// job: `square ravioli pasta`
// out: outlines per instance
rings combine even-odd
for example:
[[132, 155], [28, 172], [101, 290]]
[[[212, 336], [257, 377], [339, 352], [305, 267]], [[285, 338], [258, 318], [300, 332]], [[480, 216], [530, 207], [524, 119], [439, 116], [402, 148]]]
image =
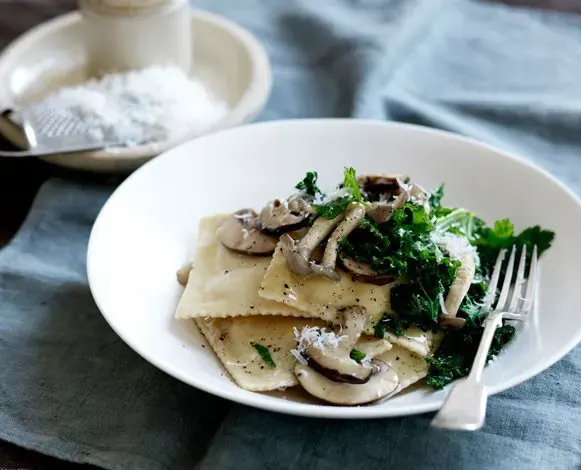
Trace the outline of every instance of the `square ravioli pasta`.
[[[294, 330], [300, 331], [305, 327], [323, 327], [327, 324], [321, 320], [276, 316], [247, 316], [228, 318], [196, 318], [196, 324], [230, 375], [239, 386], [249, 391], [270, 391], [284, 389], [298, 384], [293, 368], [296, 360], [291, 352], [297, 345]], [[388, 341], [366, 336], [359, 338], [356, 348], [364, 354], [374, 357], [386, 353], [392, 347]], [[267, 349], [275, 367], [268, 365], [255, 348], [253, 342]]]
[[361, 306], [365, 308], [368, 319], [365, 332], [373, 335], [375, 325], [386, 312], [390, 312], [390, 285], [380, 286], [353, 280], [350, 275], [344, 272], [340, 272], [340, 280], [336, 281], [317, 275], [305, 277], [293, 273], [288, 266], [279, 243], [276, 249], [271, 262], [264, 277], [259, 294], [262, 298], [284, 304], [292, 308], [307, 313], [311, 316], [322, 318], [335, 322], [339, 321], [341, 309], [352, 306]]
[[236, 253], [226, 248], [217, 240], [216, 233], [223, 220], [231, 215], [221, 214], [201, 219], [195, 258], [186, 287], [177, 307], [176, 318], [183, 319], [205, 317], [226, 317], [256, 315], [272, 315], [321, 318], [328, 321], [329, 317], [318, 313], [298, 309], [275, 300], [264, 298], [259, 295], [260, 286], [271, 260], [271, 256], [249, 256]]

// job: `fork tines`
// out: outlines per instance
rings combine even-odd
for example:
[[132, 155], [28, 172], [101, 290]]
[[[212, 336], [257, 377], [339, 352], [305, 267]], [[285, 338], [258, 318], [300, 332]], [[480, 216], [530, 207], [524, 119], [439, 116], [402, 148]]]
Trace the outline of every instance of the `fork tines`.
[[[497, 258], [495, 265], [489, 284], [488, 292], [485, 298], [481, 311], [485, 314], [492, 310], [505, 312], [504, 317], [508, 319], [520, 319], [531, 311], [537, 282], [538, 270], [538, 250], [536, 245], [534, 245], [527, 278], [525, 272], [527, 257], [526, 244], [522, 249], [517, 270], [517, 275], [511, 298], [509, 303], [509, 296], [511, 288], [516, 254], [516, 246], [512, 247], [511, 252], [506, 269], [502, 286], [498, 299], [493, 310], [492, 307], [495, 300], [497, 288], [507, 250], [501, 250]], [[523, 289], [526, 284], [526, 291], [523, 297]]]

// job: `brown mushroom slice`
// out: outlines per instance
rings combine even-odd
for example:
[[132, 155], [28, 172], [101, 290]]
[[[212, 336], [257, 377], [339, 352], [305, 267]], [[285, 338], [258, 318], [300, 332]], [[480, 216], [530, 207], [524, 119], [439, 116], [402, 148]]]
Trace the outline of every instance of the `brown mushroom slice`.
[[371, 202], [389, 202], [392, 200], [393, 196], [400, 193], [403, 185], [409, 184], [410, 180], [409, 176], [402, 174], [388, 174], [384, 175], [362, 175], [357, 180], [365, 199]]
[[262, 232], [257, 226], [257, 214], [251, 209], [243, 209], [234, 213], [223, 221], [218, 228], [216, 234], [218, 241], [231, 250], [241, 254], [259, 256], [267, 256], [272, 254], [276, 247], [278, 239]]
[[347, 337], [342, 344], [344, 350], [349, 354], [361, 336], [365, 327], [367, 319], [365, 307], [358, 305], [354, 305], [349, 307], [344, 307], [340, 312], [342, 316], [342, 324], [343, 326], [341, 332]]
[[366, 207], [360, 204], [353, 204], [351, 208], [346, 211], [345, 219], [341, 222], [328, 238], [322, 260], [319, 264], [313, 263], [311, 268], [313, 272], [327, 277], [335, 281], [340, 281], [340, 276], [336, 269], [336, 265], [340, 243], [347, 236], [360, 225], [362, 219], [365, 215], [366, 211]]
[[395, 209], [393, 203], [379, 202], [373, 202], [367, 212], [367, 214], [374, 222], [379, 224], [387, 222], [393, 215]]
[[358, 182], [364, 195], [365, 199], [371, 202], [371, 206], [366, 214], [377, 223], [385, 223], [391, 218], [394, 212], [402, 207], [410, 199], [410, 189], [408, 185], [410, 178], [404, 175], [368, 175], [358, 178]]
[[359, 262], [344, 256], [339, 255], [339, 260], [344, 270], [351, 274], [351, 279], [379, 286], [390, 284], [396, 280], [393, 276], [385, 274], [379, 274], [374, 271], [368, 263]]
[[282, 252], [288, 265], [289, 269], [299, 275], [306, 276], [313, 273], [311, 257], [314, 250], [333, 230], [344, 219], [344, 213], [333, 219], [328, 219], [321, 217], [317, 218], [305, 236], [299, 241], [294, 240], [289, 234], [283, 235], [280, 239]]
[[445, 300], [445, 310], [448, 315], [456, 316], [460, 306], [470, 287], [474, 279], [475, 271], [475, 263], [472, 253], [467, 253], [461, 258], [460, 262], [461, 264], [457, 271], [456, 276], [450, 287]]
[[370, 366], [361, 364], [350, 358], [349, 355], [342, 354], [338, 351], [328, 348], [321, 349], [311, 346], [303, 354], [309, 367], [335, 382], [341, 382], [357, 384], [361, 384], [367, 382], [371, 376], [372, 370]]
[[362, 384], [355, 384], [335, 382], [317, 372], [306, 365], [299, 363], [295, 365], [294, 372], [299, 382], [308, 393], [322, 400], [338, 405], [362, 405], [386, 398], [391, 394], [397, 391], [399, 380], [397, 373], [384, 362], [377, 360], [372, 361], [373, 372], [368, 381]]
[[[475, 262], [473, 254], [470, 250], [460, 256], [460, 266], [457, 271], [456, 276], [449, 289], [445, 299], [443, 311], [439, 321], [441, 326], [450, 329], [459, 329], [463, 327], [466, 322], [461, 319], [453, 320], [456, 316], [460, 306], [466, 295], [474, 279], [475, 271]], [[448, 245], [453, 242], [449, 240]]]
[[420, 186], [415, 183], [411, 185], [410, 194], [410, 200], [415, 204], [423, 206], [428, 214], [430, 210], [428, 193]]
[[308, 224], [312, 215], [312, 210], [307, 202], [297, 197], [282, 201], [276, 199], [268, 203], [262, 210], [260, 214], [259, 221], [260, 229], [265, 232], [270, 234], [279, 235], [286, 232], [294, 231]]
[[440, 328], [444, 330], [459, 330], [464, 327], [466, 323], [466, 319], [446, 314], [440, 315], [439, 324]]
[[365, 383], [370, 377], [372, 371], [368, 363], [363, 364], [351, 359], [350, 355], [351, 351], [359, 339], [365, 327], [366, 320], [365, 309], [359, 306], [345, 307], [341, 312], [343, 317], [342, 324], [340, 331], [341, 339], [337, 347], [318, 347], [312, 344], [308, 346], [302, 354], [305, 358], [309, 366], [331, 380], [349, 383]]

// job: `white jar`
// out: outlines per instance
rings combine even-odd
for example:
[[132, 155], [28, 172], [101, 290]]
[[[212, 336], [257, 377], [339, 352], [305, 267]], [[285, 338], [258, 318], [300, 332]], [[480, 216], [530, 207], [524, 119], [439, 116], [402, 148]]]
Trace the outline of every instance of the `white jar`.
[[90, 76], [99, 76], [106, 73], [119, 72], [156, 65], [174, 65], [189, 74], [193, 65], [193, 52], [190, 11], [187, 0], [80, 0], [80, 8], [84, 18], [84, 30], [88, 55], [88, 71]]

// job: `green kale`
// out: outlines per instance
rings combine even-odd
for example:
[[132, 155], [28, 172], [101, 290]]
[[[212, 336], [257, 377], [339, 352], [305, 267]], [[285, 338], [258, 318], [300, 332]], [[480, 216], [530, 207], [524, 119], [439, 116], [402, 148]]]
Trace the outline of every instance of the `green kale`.
[[384, 314], [380, 321], [375, 325], [374, 329], [374, 333], [377, 338], [383, 339], [385, 335], [385, 330], [389, 331], [399, 337], [404, 336], [406, 329], [412, 326], [412, 322], [408, 320], [400, 318], [394, 314]]
[[439, 209], [434, 222], [434, 230], [439, 233], [450, 233], [466, 237], [471, 244], [475, 243], [481, 235], [481, 231], [485, 228], [485, 222], [467, 210], [455, 208]]
[[318, 195], [323, 195], [322, 191], [318, 188], [317, 183], [316, 185], [318, 176], [317, 172], [307, 172], [303, 180], [294, 187], [299, 190], [304, 191], [308, 195], [314, 197]]
[[358, 350], [354, 349], [352, 349], [350, 353], [350, 358], [355, 361], [359, 363], [366, 357], [366, 354]]
[[[439, 390], [449, 383], [468, 374], [477, 351], [483, 329], [480, 324], [475, 324], [456, 331], [447, 333], [433, 358], [427, 358], [428, 366], [427, 385]], [[488, 356], [487, 360], [491, 361], [512, 338], [515, 332], [515, 327], [505, 324], [496, 330]]]
[[345, 212], [352, 202], [357, 202], [366, 204], [362, 197], [360, 188], [357, 182], [356, 173], [354, 169], [349, 167], [344, 169], [344, 180], [341, 186], [346, 190], [346, 194], [323, 204], [312, 204], [316, 211], [317, 215], [328, 219], [332, 219]]
[[441, 201], [444, 195], [444, 186], [442, 183], [442, 185], [432, 192], [430, 196], [429, 201], [430, 210], [431, 212], [440, 210], [441, 208]]
[[442, 298], [454, 279], [460, 262], [444, 255], [440, 249], [431, 239], [433, 224], [423, 206], [407, 202], [403, 207], [395, 212], [390, 220], [383, 224], [377, 224], [368, 218], [363, 219], [360, 229], [355, 231], [341, 243], [342, 254], [357, 261], [369, 264], [374, 271], [383, 274], [387, 273], [399, 278], [406, 278], [408, 282], [394, 287], [391, 292], [391, 302], [393, 310], [397, 313], [397, 318], [389, 316], [381, 321], [376, 328], [376, 336], [381, 335], [384, 327], [398, 335], [410, 326], [415, 325], [425, 329], [432, 329], [436, 327]]
[[361, 202], [363, 201], [359, 185], [357, 182], [356, 174], [355, 170], [351, 167], [344, 169], [344, 179], [342, 187], [347, 189], [349, 193], [353, 198], [353, 200]]
[[476, 280], [471, 285], [468, 292], [461, 305], [458, 312], [458, 316], [465, 318], [469, 325], [476, 325], [479, 321], [481, 312], [480, 312], [482, 303], [488, 290], [488, 286], [483, 280]]
[[254, 347], [261, 357], [265, 363], [269, 366], [273, 368], [277, 366], [276, 365], [271, 356], [270, 352], [268, 348], [258, 343], [253, 342], [249, 343]]
[[[409, 202], [395, 212], [389, 221], [378, 224], [368, 217], [363, 218], [359, 227], [340, 243], [341, 255], [369, 265], [377, 274], [388, 274], [404, 281], [391, 288], [391, 305], [393, 312], [385, 315], [375, 326], [375, 336], [382, 339], [387, 331], [401, 337], [410, 326], [417, 326], [425, 331], [438, 329], [438, 320], [446, 294], [461, 263], [452, 258], [434, 242], [434, 236], [453, 234], [465, 237], [476, 249], [478, 257], [476, 276], [458, 311], [458, 316], [466, 319], [466, 326], [461, 330], [447, 333], [433, 357], [429, 359], [428, 384], [435, 388], [441, 388], [451, 381], [466, 375], [470, 370], [483, 330], [480, 310], [487, 291], [487, 282], [500, 250], [514, 246], [518, 248], [537, 246], [539, 256], [550, 247], [555, 234], [538, 226], [530, 227], [517, 234], [512, 223], [508, 219], [500, 220], [490, 227], [472, 212], [463, 209], [443, 206], [444, 189], [443, 185], [431, 193], [428, 213], [423, 206]], [[332, 219], [346, 211], [351, 203], [356, 202], [365, 204], [353, 168], [345, 168], [343, 183], [339, 186], [344, 188], [343, 195], [326, 203], [313, 206], [319, 216]], [[488, 358], [492, 360], [511, 339], [515, 331], [513, 327], [505, 324], [496, 331]], [[316, 187], [317, 173], [310, 172], [297, 187], [313, 197], [325, 195]], [[361, 351], [353, 350], [350, 356], [355, 360], [362, 361]], [[529, 263], [532, 252], [530, 248], [527, 252]]]
[[316, 211], [317, 215], [323, 217], [327, 219], [333, 219], [345, 212], [353, 200], [351, 196], [347, 195], [338, 198], [328, 203], [320, 205], [313, 205]]
[[488, 227], [483, 227], [479, 232], [479, 236], [475, 241], [482, 267], [482, 271], [485, 276], [489, 276], [494, 266], [497, 257], [501, 249], [508, 249], [515, 245], [518, 253], [525, 245], [527, 248], [527, 265], [531, 261], [533, 245], [537, 246], [539, 256], [549, 249], [552, 244], [554, 237], [554, 232], [542, 229], [539, 225], [525, 229], [519, 235], [515, 234], [514, 227], [512, 223], [507, 219], [496, 221], [492, 228]]

